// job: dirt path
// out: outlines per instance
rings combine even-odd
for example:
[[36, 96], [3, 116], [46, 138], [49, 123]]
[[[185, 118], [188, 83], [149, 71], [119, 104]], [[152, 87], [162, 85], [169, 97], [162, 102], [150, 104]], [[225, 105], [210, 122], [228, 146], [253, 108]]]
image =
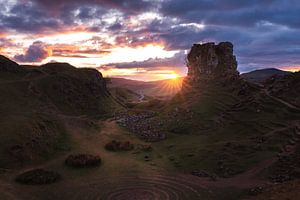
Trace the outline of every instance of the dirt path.
[[290, 103], [283, 100], [270, 94], [267, 90], [263, 90], [266, 95], [272, 99], [290, 108], [295, 110], [300, 111], [300, 108], [299, 108], [294, 105], [290, 104]]

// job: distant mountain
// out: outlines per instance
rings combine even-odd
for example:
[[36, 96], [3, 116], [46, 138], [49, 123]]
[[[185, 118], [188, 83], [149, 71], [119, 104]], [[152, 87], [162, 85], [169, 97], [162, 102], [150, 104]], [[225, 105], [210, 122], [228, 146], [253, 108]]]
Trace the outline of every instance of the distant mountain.
[[106, 85], [101, 73], [93, 69], [83, 69], [76, 68], [66, 63], [50, 63], [38, 67], [26, 66], [21, 66], [5, 57], [0, 55], [0, 131], [0, 150], [0, 168], [7, 166], [18, 165], [48, 155], [52, 154], [55, 150], [60, 148], [58, 144], [63, 144], [66, 134], [64, 124], [63, 116], [101, 116], [110, 114], [116, 105], [106, 87]]
[[281, 70], [274, 68], [269, 68], [265, 69], [255, 70], [247, 73], [241, 74], [241, 77], [250, 82], [259, 83], [263, 82], [264, 81], [273, 76], [284, 76], [292, 73], [290, 72]]
[[159, 98], [163, 99], [172, 97], [173, 96], [179, 91], [180, 91], [183, 79], [182, 77], [180, 78], [174, 79], [170, 79], [154, 81], [145, 82], [143, 81], [132, 80], [121, 78], [109, 78], [108, 85], [107, 83], [108, 88], [125, 88], [130, 90], [134, 92], [134, 93], [141, 94], [152, 97]]

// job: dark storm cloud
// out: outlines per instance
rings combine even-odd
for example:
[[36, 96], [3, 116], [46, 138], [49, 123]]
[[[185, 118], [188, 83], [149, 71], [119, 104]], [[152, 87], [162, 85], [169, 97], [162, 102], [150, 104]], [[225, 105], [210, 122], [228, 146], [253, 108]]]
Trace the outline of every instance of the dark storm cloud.
[[[85, 22], [92, 20], [99, 21], [94, 23], [88, 23], [87, 31], [100, 31], [107, 25], [102, 21], [102, 17], [106, 14], [118, 11], [126, 18], [130, 16], [138, 14], [144, 11], [150, 11], [158, 5], [153, 1], [131, 0], [130, 1], [124, 0], [70, 0], [66, 1], [58, 0], [23, 0], [11, 5], [5, 10], [0, 11], [0, 28], [4, 29], [15, 30], [33, 33], [42, 32], [45, 30], [57, 30], [65, 28], [65, 26], [78, 26], [78, 20]], [[109, 30], [116, 30], [122, 28], [121, 23], [117, 23], [113, 25], [108, 25]], [[0, 2], [2, 5], [2, 0]]]
[[261, 21], [268, 21], [273, 23], [287, 25], [287, 26], [300, 28], [299, 16], [300, 8], [300, 3], [296, 0], [257, 0], [247, 1], [225, 0], [184, 0], [184, 4], [182, 0], [165, 0], [161, 7], [161, 13], [167, 16], [173, 16], [189, 22], [197, 22], [202, 21], [208, 24], [240, 26], [252, 26]]
[[213, 41], [217, 42], [224, 41], [230, 41], [234, 43], [235, 47], [235, 53], [238, 59], [240, 71], [248, 71], [255, 68], [276, 67], [287, 65], [287, 64], [296, 65], [300, 65], [299, 53], [300, 31], [300, 5], [299, 1], [293, 0], [262, 0], [246, 1], [224, 0], [207, 0], [203, 1], [195, 0], [179, 0], [167, 0], [162, 3], [160, 11], [163, 16], [179, 19], [180, 23], [202, 23], [206, 26], [203, 30], [189, 29], [181, 27], [174, 29], [170, 29], [169, 32], [165, 32], [160, 35], [167, 44], [167, 49], [185, 49], [190, 48], [191, 43], [200, 42]]
[[84, 5], [90, 5], [103, 7], [109, 9], [116, 9], [122, 11], [126, 13], [136, 13], [149, 10], [155, 6], [155, 2], [154, 1], [134, 0], [70, 0], [66, 1], [58, 0], [31, 0], [40, 6], [45, 7], [51, 9], [63, 9], [67, 7], [80, 7]]
[[50, 30], [59, 28], [61, 26], [58, 20], [47, 16], [46, 13], [38, 9], [33, 5], [28, 4], [24, 3], [20, 3], [13, 6], [7, 11], [5, 13], [0, 11], [0, 27], [5, 30], [15, 30], [25, 32], [35, 33], [46, 29]]
[[40, 62], [49, 56], [49, 53], [46, 48], [44, 44], [40, 41], [36, 41], [31, 45], [29, 47], [25, 53], [25, 54], [16, 55], [14, 58], [18, 61], [21, 62]]

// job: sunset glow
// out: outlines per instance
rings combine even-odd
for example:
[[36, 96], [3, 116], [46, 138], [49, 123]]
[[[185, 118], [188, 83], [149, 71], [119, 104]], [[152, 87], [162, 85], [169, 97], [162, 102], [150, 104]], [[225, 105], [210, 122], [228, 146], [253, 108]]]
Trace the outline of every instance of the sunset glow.
[[[299, 49], [294, 46], [298, 41], [299, 30], [294, 27], [293, 21], [281, 16], [293, 16], [285, 13], [287, 9], [279, 3], [274, 4], [272, 8], [280, 8], [281, 12], [275, 15], [279, 17], [253, 18], [250, 22], [248, 16], [239, 10], [252, 10], [242, 3], [235, 7], [228, 7], [220, 2], [214, 5], [208, 1], [203, 3], [205, 8], [212, 8], [210, 14], [206, 15], [196, 1], [191, 0], [186, 5], [174, 0], [126, 1], [127, 0], [115, 1], [50, 1], [24, 0], [20, 1], [12, 0], [0, 0], [3, 7], [0, 12], [0, 53], [21, 64], [31, 64], [38, 65], [50, 62], [67, 62], [77, 67], [89, 67], [96, 68], [106, 76], [126, 77], [132, 79], [154, 80], [159, 79], [174, 79], [180, 76], [185, 76], [187, 72], [185, 58], [192, 44], [210, 41], [215, 42], [230, 40], [237, 48], [236, 53], [238, 58], [240, 73], [256, 69], [274, 67], [294, 71], [300, 70]], [[266, 16], [258, 13], [265, 13], [266, 6], [256, 6], [257, 16]], [[245, 24], [251, 29], [251, 33], [244, 28]], [[216, 11], [220, 9], [225, 11], [222, 13]], [[281, 21], [277, 19], [287, 19]], [[286, 44], [283, 48], [281, 44]], [[276, 56], [280, 53], [280, 58]]]
[[179, 76], [177, 73], [173, 72], [169, 73], [159, 74], [159, 77], [160, 75], [162, 79], [170, 79], [174, 80], [178, 78]]
[[291, 72], [295, 72], [300, 71], [300, 65], [298, 66], [286, 66], [280, 67], [281, 70], [290, 71]]

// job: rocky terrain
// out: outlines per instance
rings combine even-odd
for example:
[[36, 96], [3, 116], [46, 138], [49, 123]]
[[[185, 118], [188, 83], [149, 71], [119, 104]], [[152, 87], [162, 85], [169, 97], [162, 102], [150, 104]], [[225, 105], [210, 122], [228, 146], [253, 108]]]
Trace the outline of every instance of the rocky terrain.
[[162, 140], [166, 138], [166, 134], [164, 134], [160, 129], [161, 124], [162, 126], [162, 122], [157, 122], [156, 124], [153, 120], [152, 122], [153, 118], [158, 114], [154, 112], [148, 112], [145, 111], [141, 112], [126, 112], [120, 113], [116, 115], [117, 122], [119, 125], [127, 128], [139, 138], [148, 142], [153, 142]]

